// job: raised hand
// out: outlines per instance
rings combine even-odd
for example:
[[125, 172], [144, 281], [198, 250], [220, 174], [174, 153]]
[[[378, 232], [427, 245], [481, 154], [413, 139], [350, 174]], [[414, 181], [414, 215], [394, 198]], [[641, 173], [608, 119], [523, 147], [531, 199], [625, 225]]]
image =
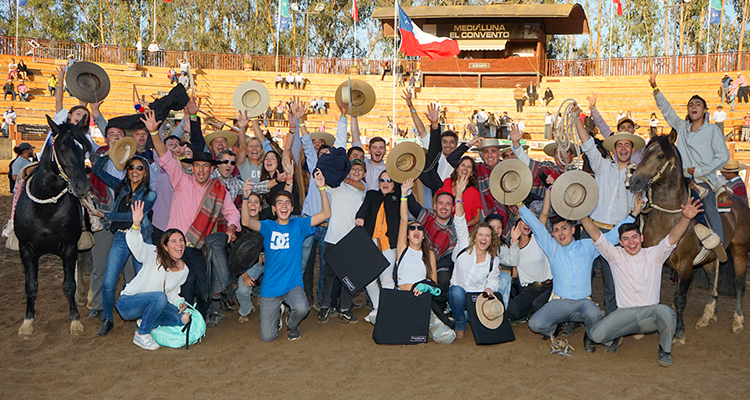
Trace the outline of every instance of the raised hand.
[[248, 197], [249, 197], [252, 192], [254, 186], [254, 182], [251, 181], [251, 178], [248, 178], [245, 182], [243, 186], [243, 197], [247, 198]]
[[66, 65], [58, 65], [57, 72], [58, 86], [62, 87], [63, 85], [64, 87], [64, 79], [67, 68]]
[[340, 110], [341, 116], [346, 116], [348, 111], [348, 103], [345, 103], [341, 101], [340, 100], [337, 104], [337, 105]]
[[143, 217], [143, 210], [144, 206], [143, 201], [139, 200], [138, 201], [134, 201], [131, 205], [132, 218], [133, 222], [133, 226], [140, 227]]
[[649, 82], [652, 88], [656, 88], [657, 86], [656, 78], [658, 74], [656, 72], [652, 71], [649, 74]]
[[477, 146], [481, 144], [483, 138], [478, 136], [475, 137], [474, 136], [469, 143], [469, 147], [472, 148]]
[[428, 112], [424, 114], [432, 124], [436, 124], [438, 123], [439, 115], [439, 111], [436, 104], [432, 103], [428, 105]]
[[412, 96], [409, 90], [404, 90], [402, 95], [401, 98], [405, 100], [406, 104], [409, 108], [412, 108], [413, 107]]
[[237, 120], [238, 127], [241, 133], [242, 132], [246, 132], [250, 119], [248, 115], [247, 114], [247, 110], [242, 110], [244, 111], [239, 111], [239, 114]]
[[550, 189], [553, 185], [555, 181], [555, 177], [548, 175], [546, 181], [547, 184]]
[[597, 94], [595, 93], [588, 97], [587, 96], [587, 100], [589, 104], [589, 109], [596, 107]]
[[478, 131], [477, 130], [476, 124], [475, 124], [472, 122], [470, 122], [470, 123], [466, 125], [466, 129], [472, 136], [476, 135]]
[[687, 205], [681, 205], [682, 213], [685, 218], [692, 219], [696, 217], [699, 213], [703, 211], [702, 204], [700, 200], [691, 198]]
[[511, 128], [509, 135], [510, 138], [514, 145], [515, 146], [517, 147], [518, 143], [519, 145], [522, 138], [522, 134], [516, 123], [512, 123], [510, 128]]
[[101, 101], [92, 103], [89, 104], [92, 112], [92, 115], [99, 115], [100, 113], [100, 107], [104, 100]]
[[520, 237], [522, 232], [520, 227], [521, 226], [517, 225], [512, 228], [510, 235], [511, 237], [511, 243], [518, 243]]
[[305, 115], [305, 103], [300, 101], [298, 96], [296, 99], [293, 96], [290, 100], [290, 105], [291, 113], [297, 118], [298, 122], [302, 122]]
[[325, 176], [323, 174], [320, 169], [316, 169], [314, 175], [314, 177], [317, 187], [322, 188], [320, 187], [325, 187], [326, 184], [325, 180]]
[[401, 184], [401, 192], [402, 196], [406, 196], [407, 193], [413, 188], [414, 184], [414, 179], [412, 178], [408, 178], [402, 183]]
[[454, 194], [457, 199], [460, 195], [462, 198], [462, 195], [466, 188], [468, 183], [468, 176], [462, 175], [457, 178], [456, 187]]
[[186, 113], [190, 116], [195, 115], [199, 112], [200, 108], [201, 100], [199, 97], [196, 102], [196, 97], [191, 97], [187, 104], [185, 108]]
[[155, 113], [152, 109], [144, 113], [145, 118], [147, 119], [139, 118], [145, 125], [149, 133], [156, 132], [163, 121], [156, 121], [155, 117]]
[[282, 165], [287, 177], [293, 177], [294, 169], [292, 161], [290, 157], [282, 157]]
[[644, 205], [645, 205], [645, 199], [644, 199], [642, 194], [640, 193], [636, 193], [635, 195], [633, 212], [633, 216], [638, 216], [642, 210]]

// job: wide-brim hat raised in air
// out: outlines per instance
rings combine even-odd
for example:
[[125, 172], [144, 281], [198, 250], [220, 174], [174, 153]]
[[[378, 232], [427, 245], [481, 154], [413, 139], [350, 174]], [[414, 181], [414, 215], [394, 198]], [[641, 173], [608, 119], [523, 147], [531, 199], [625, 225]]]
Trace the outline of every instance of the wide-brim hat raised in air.
[[94, 103], [102, 101], [108, 96], [110, 89], [110, 80], [105, 70], [94, 62], [78, 62], [69, 67], [65, 75], [66, 85], [72, 96], [86, 103]]
[[234, 108], [238, 111], [247, 111], [247, 115], [250, 117], [256, 117], [264, 112], [270, 103], [270, 94], [267, 88], [262, 83], [253, 81], [247, 81], [240, 84], [234, 91], [232, 101]]
[[361, 80], [349, 78], [339, 85], [335, 93], [335, 97], [337, 104], [343, 103], [348, 105], [347, 114], [353, 116], [362, 116], [370, 112], [374, 107], [376, 100], [376, 95], [372, 86], [368, 83]]
[[569, 220], [578, 220], [590, 215], [592, 211], [596, 208], [599, 196], [599, 189], [593, 177], [584, 171], [576, 170], [571, 170], [562, 174], [554, 183], [551, 190], [551, 204], [554, 211], [562, 218]]
[[530, 170], [526, 164], [517, 159], [509, 159], [502, 161], [494, 167], [490, 176], [489, 184], [490, 190], [494, 198], [499, 202], [506, 205], [514, 205], [520, 203], [529, 195], [533, 181]]
[[425, 153], [423, 148], [419, 145], [413, 142], [402, 142], [392, 149], [388, 154], [386, 162], [386, 170], [391, 179], [400, 184], [409, 178], [418, 178], [424, 169], [425, 159]]

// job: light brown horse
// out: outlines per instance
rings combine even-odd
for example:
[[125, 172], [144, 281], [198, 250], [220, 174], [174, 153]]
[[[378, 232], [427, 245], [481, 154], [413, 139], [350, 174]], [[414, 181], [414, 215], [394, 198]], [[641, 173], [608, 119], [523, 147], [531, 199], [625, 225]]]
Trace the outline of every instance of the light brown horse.
[[[674, 131], [668, 136], [654, 137], [644, 150], [642, 160], [630, 178], [630, 189], [636, 192], [646, 191], [648, 199], [646, 209], [651, 208], [650, 212], [641, 214], [643, 222], [644, 247], [655, 246], [665, 237], [681, 218], [681, 205], [687, 204], [690, 194], [688, 182], [683, 176], [683, 169], [680, 155], [674, 144], [678, 136]], [[732, 194], [733, 205], [730, 212], [721, 214], [725, 241], [724, 246], [731, 248], [735, 271], [736, 307], [732, 328], [733, 334], [742, 330], [744, 320], [741, 307], [745, 284], [745, 274], [748, 263], [748, 252], [750, 248], [750, 207], [739, 197]], [[667, 265], [675, 270], [679, 276], [678, 285], [674, 298], [677, 318], [677, 327], [674, 340], [684, 344], [684, 310], [686, 305], [688, 289], [692, 279], [694, 260], [701, 250], [702, 245], [693, 231], [694, 220], [667, 261]], [[716, 284], [718, 273], [718, 263], [713, 252], [709, 252], [708, 258], [701, 261], [697, 266], [703, 266], [709, 281], [709, 298], [703, 315], [695, 327], [707, 326], [710, 320], [716, 320], [715, 312], [718, 295]]]

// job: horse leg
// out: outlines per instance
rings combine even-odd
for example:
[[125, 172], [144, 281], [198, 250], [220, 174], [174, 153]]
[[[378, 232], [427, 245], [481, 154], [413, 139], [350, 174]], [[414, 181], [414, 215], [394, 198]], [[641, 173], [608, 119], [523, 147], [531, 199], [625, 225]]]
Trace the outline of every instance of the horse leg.
[[75, 273], [76, 265], [76, 261], [78, 254], [76, 244], [66, 246], [62, 254], [63, 267], [64, 271], [63, 290], [68, 300], [70, 309], [69, 316], [71, 322], [70, 329], [70, 334], [81, 335], [84, 331], [84, 327], [79, 320], [79, 314], [75, 298], [76, 288]]
[[76, 291], [75, 296], [77, 305], [81, 306], [85, 305], [86, 299], [84, 275], [79, 266], [77, 261], [75, 271]]
[[717, 321], [717, 316], [715, 314], [718, 296], [718, 289], [717, 291], [719, 268], [719, 261], [717, 260], [709, 264], [704, 265], [703, 267], [706, 273], [708, 279], [709, 295], [708, 303], [705, 306], [703, 314], [696, 324], [695, 329], [708, 326], [711, 321]]
[[35, 318], [35, 302], [38, 291], [38, 257], [35, 251], [28, 245], [20, 247], [20, 253], [25, 273], [25, 288], [27, 303], [26, 313], [22, 324], [18, 331], [18, 335], [24, 337], [32, 336], [33, 330], [33, 322]]
[[736, 281], [735, 279], [736, 304], [736, 308], [733, 319], [732, 329], [732, 333], [736, 333], [743, 330], [744, 317], [742, 311], [742, 302], [745, 289], [746, 273], [748, 259], [747, 258], [747, 250], [743, 251], [734, 251], [732, 252], [734, 260]]
[[679, 277], [678, 282], [677, 289], [674, 296], [675, 307], [677, 324], [674, 337], [672, 342], [678, 342], [684, 345], [685, 341], [684, 331], [685, 327], [684, 322], [684, 310], [686, 306], [687, 295], [692, 279], [692, 274], [687, 277]]

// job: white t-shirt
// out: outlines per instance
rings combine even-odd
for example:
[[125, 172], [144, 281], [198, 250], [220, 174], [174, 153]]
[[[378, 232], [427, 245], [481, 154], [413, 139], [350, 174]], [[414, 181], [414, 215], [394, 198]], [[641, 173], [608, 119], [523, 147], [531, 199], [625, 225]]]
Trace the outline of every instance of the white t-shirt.
[[487, 114], [483, 111], [481, 111], [476, 114], [476, 118], [478, 123], [484, 123], [486, 122], [488, 118]]
[[159, 51], [159, 46], [155, 43], [151, 43], [148, 47], [148, 51], [151, 52], [155, 52]]
[[8, 67], [9, 71], [16, 69], [17, 69], [17, 64], [12, 62], [8, 64]]
[[714, 111], [713, 116], [714, 122], [717, 123], [723, 122], [726, 120], [727, 116], [726, 117], [726, 112], [722, 110], [716, 110], [718, 111]]
[[545, 125], [552, 125], [554, 122], [554, 115], [549, 114], [551, 115], [545, 115]]
[[3, 115], [6, 124], [13, 125], [15, 124], [15, 120], [17, 117], [17, 115], [15, 111], [7, 110]]
[[331, 202], [330, 206], [332, 211], [331, 217], [329, 220], [328, 228], [325, 239], [325, 243], [335, 244], [347, 234], [355, 227], [355, 218], [356, 214], [364, 200], [365, 192], [355, 188], [348, 184], [342, 182], [338, 188], [327, 187], [326, 190], [330, 196]]
[[519, 251], [519, 260], [517, 268], [519, 281], [522, 286], [526, 286], [535, 282], [543, 282], [549, 279], [553, 279], [547, 256], [545, 254], [538, 244], [534, 236], [532, 236], [528, 244]]

